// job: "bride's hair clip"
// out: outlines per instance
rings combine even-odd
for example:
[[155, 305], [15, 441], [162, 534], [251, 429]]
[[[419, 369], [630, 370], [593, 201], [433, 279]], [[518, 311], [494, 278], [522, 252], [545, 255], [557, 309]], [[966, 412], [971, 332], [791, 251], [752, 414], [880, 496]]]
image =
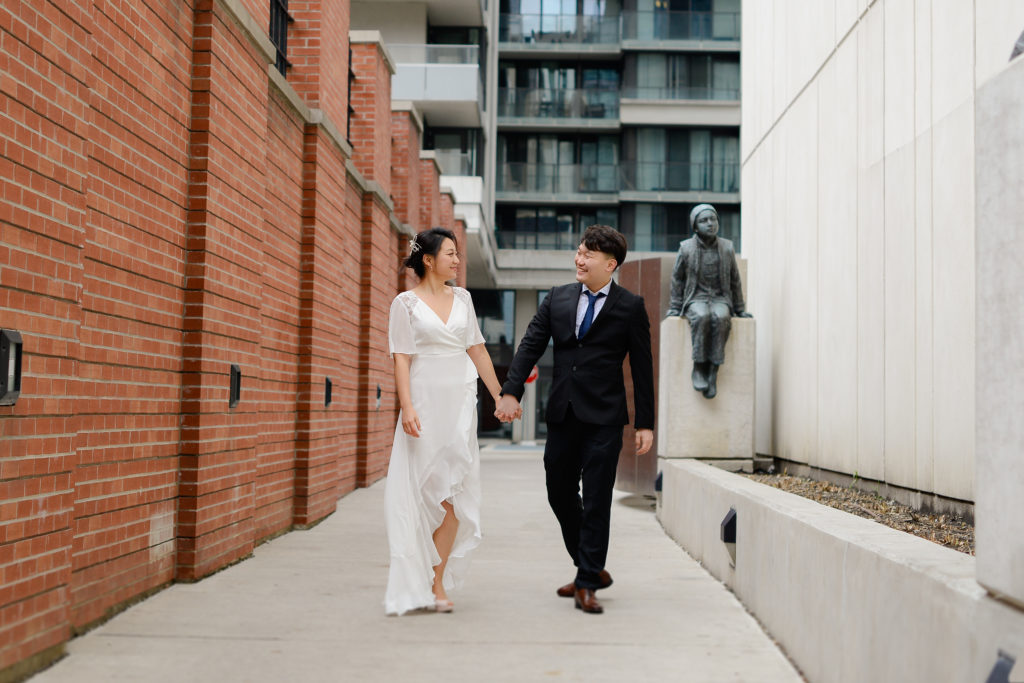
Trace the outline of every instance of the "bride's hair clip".
[[416, 239], [412, 239], [414, 240], [410, 241], [409, 252], [410, 256], [411, 256], [421, 250], [421, 246]]

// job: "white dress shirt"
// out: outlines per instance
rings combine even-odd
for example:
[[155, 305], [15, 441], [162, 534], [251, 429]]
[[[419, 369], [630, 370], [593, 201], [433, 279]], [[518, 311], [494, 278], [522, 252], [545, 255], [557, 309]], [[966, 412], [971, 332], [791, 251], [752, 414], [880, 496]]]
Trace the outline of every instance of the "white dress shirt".
[[[589, 301], [589, 297], [585, 295], [592, 292], [582, 283], [578, 302], [575, 329], [577, 337], [579, 336], [579, 330], [586, 313]], [[596, 299], [594, 306], [594, 315], [591, 325], [595, 321], [603, 306], [608, 297], [612, 283], [610, 279], [607, 284], [596, 292], [591, 294], [603, 293], [605, 295]]]

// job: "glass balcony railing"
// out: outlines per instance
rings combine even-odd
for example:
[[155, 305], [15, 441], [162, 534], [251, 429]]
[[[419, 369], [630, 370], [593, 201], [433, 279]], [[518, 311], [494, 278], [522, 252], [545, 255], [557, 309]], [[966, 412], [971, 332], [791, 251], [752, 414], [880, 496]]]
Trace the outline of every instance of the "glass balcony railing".
[[727, 101], [740, 101], [740, 88], [690, 87], [623, 87], [620, 96], [624, 99], [669, 100], [704, 100]]
[[477, 175], [474, 160], [474, 154], [467, 152], [462, 152], [456, 149], [434, 149], [436, 159], [443, 175], [464, 176], [470, 176]]
[[501, 14], [499, 26], [499, 42], [529, 45], [578, 44], [617, 44], [620, 39], [620, 16], [594, 16], [571, 14]]
[[[392, 78], [392, 99], [397, 100], [407, 100], [415, 102], [453, 102], [472, 113], [482, 105], [483, 85], [483, 71], [479, 65], [479, 47], [474, 45], [401, 44], [389, 45], [388, 49], [396, 64], [396, 71]], [[446, 125], [442, 122], [434, 125]]]
[[734, 193], [739, 191], [739, 179], [740, 169], [738, 163], [641, 162], [634, 161], [621, 163], [621, 191], [672, 191], [676, 192], [699, 191]]
[[554, 164], [532, 163], [507, 163], [499, 167], [497, 186], [498, 192], [543, 193], [613, 193], [619, 190], [618, 164]]
[[617, 89], [605, 88], [563, 89], [530, 88], [500, 88], [498, 95], [498, 117], [562, 118], [615, 119], [619, 114], [619, 93]]
[[579, 245], [579, 234], [572, 231], [543, 231], [537, 232], [515, 231], [506, 231], [496, 230], [495, 235], [498, 247], [502, 249], [536, 249], [559, 250], [575, 250]]
[[735, 41], [740, 39], [741, 23], [741, 13], [726, 12], [655, 11], [624, 11], [622, 15], [622, 40], [662, 41], [667, 40], [722, 40]]
[[[537, 231], [533, 232], [496, 230], [495, 236], [499, 249], [519, 249], [574, 250], [578, 247], [581, 235], [574, 231]], [[625, 233], [630, 252], [674, 252], [678, 250], [680, 241], [690, 237], [693, 233], [661, 233], [643, 232], [635, 233], [629, 231]]]
[[479, 47], [475, 45], [412, 44], [391, 44], [387, 48], [396, 64], [458, 64], [475, 65], [479, 64]]

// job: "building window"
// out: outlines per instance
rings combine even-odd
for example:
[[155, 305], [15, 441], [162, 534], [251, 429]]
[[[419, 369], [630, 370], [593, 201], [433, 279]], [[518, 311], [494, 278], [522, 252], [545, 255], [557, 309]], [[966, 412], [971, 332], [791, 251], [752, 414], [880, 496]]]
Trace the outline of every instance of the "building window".
[[276, 49], [276, 67], [282, 75], [286, 75], [286, 69], [292, 65], [287, 59], [287, 37], [288, 25], [294, 21], [288, 11], [288, 0], [270, 0], [270, 38]]
[[497, 205], [496, 210], [496, 236], [499, 248], [520, 249], [575, 250], [584, 229], [594, 224], [603, 224], [618, 227], [618, 207], [538, 207], [507, 205]]

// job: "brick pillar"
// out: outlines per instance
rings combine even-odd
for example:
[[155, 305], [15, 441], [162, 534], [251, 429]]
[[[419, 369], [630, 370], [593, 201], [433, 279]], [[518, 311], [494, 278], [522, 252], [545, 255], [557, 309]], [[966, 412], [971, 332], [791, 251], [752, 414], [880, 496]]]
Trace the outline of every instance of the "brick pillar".
[[[194, 29], [186, 272], [184, 322], [185, 338], [177, 575], [180, 580], [196, 579], [250, 553], [253, 549], [255, 448], [259, 433], [257, 393], [254, 386], [259, 369], [261, 280], [263, 269], [263, 201], [268, 95], [265, 60], [217, 1], [203, 0], [197, 4]], [[229, 408], [229, 381], [232, 364], [241, 368], [241, 397], [237, 406]]]
[[[347, 257], [350, 252], [361, 249], [359, 224], [346, 220], [347, 187], [345, 166], [346, 154], [321, 124], [309, 123], [305, 126], [303, 153], [302, 259], [300, 315], [300, 347], [294, 521], [299, 526], [311, 524], [334, 511], [338, 494], [351, 488], [341, 473], [356, 466], [355, 429], [346, 424], [346, 411], [352, 411], [359, 387], [347, 379], [358, 374], [358, 332], [351, 329], [351, 322], [358, 317], [359, 273]], [[305, 103], [333, 126], [338, 136], [347, 126], [348, 47], [349, 3], [312, 0], [289, 4], [295, 22], [290, 33], [290, 58], [293, 64], [288, 79]], [[331, 404], [326, 402], [327, 380], [331, 382]]]
[[398, 251], [398, 237], [391, 225], [392, 138], [391, 79], [395, 69], [376, 31], [355, 31], [350, 33], [354, 79], [352, 87], [352, 130], [353, 161], [357, 169], [370, 184], [361, 201], [362, 242], [361, 257], [360, 350], [357, 483], [363, 487], [385, 475], [394, 427], [393, 396], [393, 372], [387, 347], [387, 327], [390, 304], [398, 288], [398, 273], [394, 266]]
[[421, 144], [422, 123], [418, 114], [412, 106], [408, 104], [408, 108], [392, 111], [391, 117], [392, 133], [392, 170], [391, 175], [395, 214], [399, 221], [411, 227], [418, 232], [428, 226], [421, 226], [419, 211], [421, 192], [420, 180], [421, 172], [419, 157]]
[[422, 230], [441, 225], [439, 186], [440, 169], [435, 159], [433, 151], [420, 151], [420, 189], [419, 222]]

